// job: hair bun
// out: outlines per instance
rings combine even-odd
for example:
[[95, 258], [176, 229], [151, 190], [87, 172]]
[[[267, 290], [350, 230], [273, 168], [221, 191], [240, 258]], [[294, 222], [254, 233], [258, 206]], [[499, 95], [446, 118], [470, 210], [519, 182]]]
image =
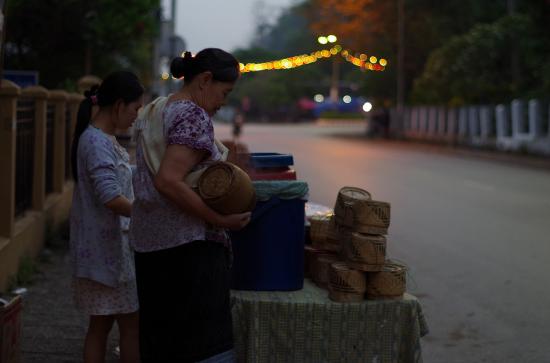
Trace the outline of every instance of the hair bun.
[[186, 51], [183, 57], [177, 57], [172, 60], [170, 68], [170, 71], [175, 78], [179, 78], [184, 77], [189, 74], [193, 67], [194, 62], [194, 58], [190, 52]]
[[84, 94], [84, 95], [86, 98], [90, 98], [95, 95], [97, 95], [97, 92], [99, 88], [99, 85], [93, 85], [90, 89], [85, 91]]

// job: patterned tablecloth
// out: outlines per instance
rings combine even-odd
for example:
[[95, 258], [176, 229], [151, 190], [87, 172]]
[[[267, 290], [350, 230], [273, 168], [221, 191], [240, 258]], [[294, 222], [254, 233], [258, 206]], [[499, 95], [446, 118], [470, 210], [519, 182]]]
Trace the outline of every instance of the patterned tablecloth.
[[407, 293], [401, 300], [388, 300], [366, 301], [359, 303], [337, 303], [329, 300], [327, 291], [322, 290], [306, 279], [303, 290], [291, 292], [278, 292], [232, 291], [232, 307], [235, 337], [235, 347], [239, 362], [310, 362], [314, 363], [329, 362], [370, 362], [375, 363], [422, 362], [420, 338], [429, 332], [419, 301], [413, 296]]

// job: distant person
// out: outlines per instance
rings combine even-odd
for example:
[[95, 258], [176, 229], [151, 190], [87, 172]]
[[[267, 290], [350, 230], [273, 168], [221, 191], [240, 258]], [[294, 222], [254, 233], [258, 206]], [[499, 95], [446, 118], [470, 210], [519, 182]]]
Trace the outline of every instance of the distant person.
[[242, 129], [244, 125], [244, 115], [242, 111], [238, 110], [235, 114], [234, 118], [233, 119], [232, 131], [233, 141], [236, 145], [238, 142], [242, 132]]
[[[80, 104], [71, 153], [72, 168], [75, 185], [70, 218], [70, 248], [73, 265], [73, 287], [76, 306], [89, 316], [89, 325], [84, 344], [84, 362], [103, 362], [105, 358], [107, 339], [114, 322], [118, 324], [120, 336], [120, 362], [139, 362], [138, 317], [138, 301], [133, 256], [127, 235], [133, 200], [132, 177], [128, 152], [115, 140], [115, 129], [128, 129], [134, 121], [142, 104], [143, 87], [133, 73], [121, 71], [110, 74], [101, 84], [84, 93], [86, 97]], [[92, 106], [97, 106], [98, 110], [92, 116]]]
[[214, 130], [211, 117], [222, 107], [240, 75], [239, 64], [232, 55], [220, 49], [207, 48], [193, 56], [188, 51], [171, 62], [171, 74], [177, 78], [184, 77], [183, 87], [170, 96], [155, 100], [141, 111], [135, 128], [137, 132], [137, 148], [136, 153], [137, 171], [134, 177], [135, 200], [130, 230], [130, 240], [135, 249], [136, 272], [140, 307], [140, 345], [142, 362], [196, 362], [208, 359], [212, 362], [234, 362], [232, 317], [230, 303], [230, 242], [226, 230], [243, 228], [250, 220], [250, 213], [222, 215], [208, 207], [193, 189], [189, 176], [210, 163], [222, 160], [227, 151], [214, 137]]

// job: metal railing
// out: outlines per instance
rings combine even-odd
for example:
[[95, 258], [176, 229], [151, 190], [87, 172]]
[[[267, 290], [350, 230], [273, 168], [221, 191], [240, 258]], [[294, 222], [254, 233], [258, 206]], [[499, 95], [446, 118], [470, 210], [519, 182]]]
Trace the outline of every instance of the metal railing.
[[46, 154], [45, 193], [48, 194], [53, 192], [53, 142], [54, 136], [55, 114], [55, 106], [49, 103], [47, 107], [46, 128]]
[[15, 216], [21, 215], [28, 209], [32, 207], [33, 182], [34, 166], [35, 124], [35, 105], [34, 100], [28, 99], [19, 99], [17, 103], [16, 163], [15, 203]]
[[71, 177], [71, 149], [72, 139], [71, 116], [70, 108], [66, 106], [65, 119], [65, 172], [64, 177], [65, 175], [65, 180], [69, 180]]

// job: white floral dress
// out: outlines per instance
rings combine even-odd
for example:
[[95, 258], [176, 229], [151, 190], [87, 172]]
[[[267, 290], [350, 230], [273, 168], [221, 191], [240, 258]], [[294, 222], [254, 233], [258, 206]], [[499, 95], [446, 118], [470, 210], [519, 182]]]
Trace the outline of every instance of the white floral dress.
[[78, 183], [76, 183], [71, 211], [71, 236], [70, 241], [74, 275], [73, 282], [74, 301], [78, 309], [89, 315], [106, 315], [131, 313], [139, 309], [133, 255], [128, 239], [129, 218], [117, 215], [105, 207], [105, 203], [121, 195], [133, 201], [132, 172], [127, 151], [111, 136], [90, 125], [80, 137], [77, 158]]

